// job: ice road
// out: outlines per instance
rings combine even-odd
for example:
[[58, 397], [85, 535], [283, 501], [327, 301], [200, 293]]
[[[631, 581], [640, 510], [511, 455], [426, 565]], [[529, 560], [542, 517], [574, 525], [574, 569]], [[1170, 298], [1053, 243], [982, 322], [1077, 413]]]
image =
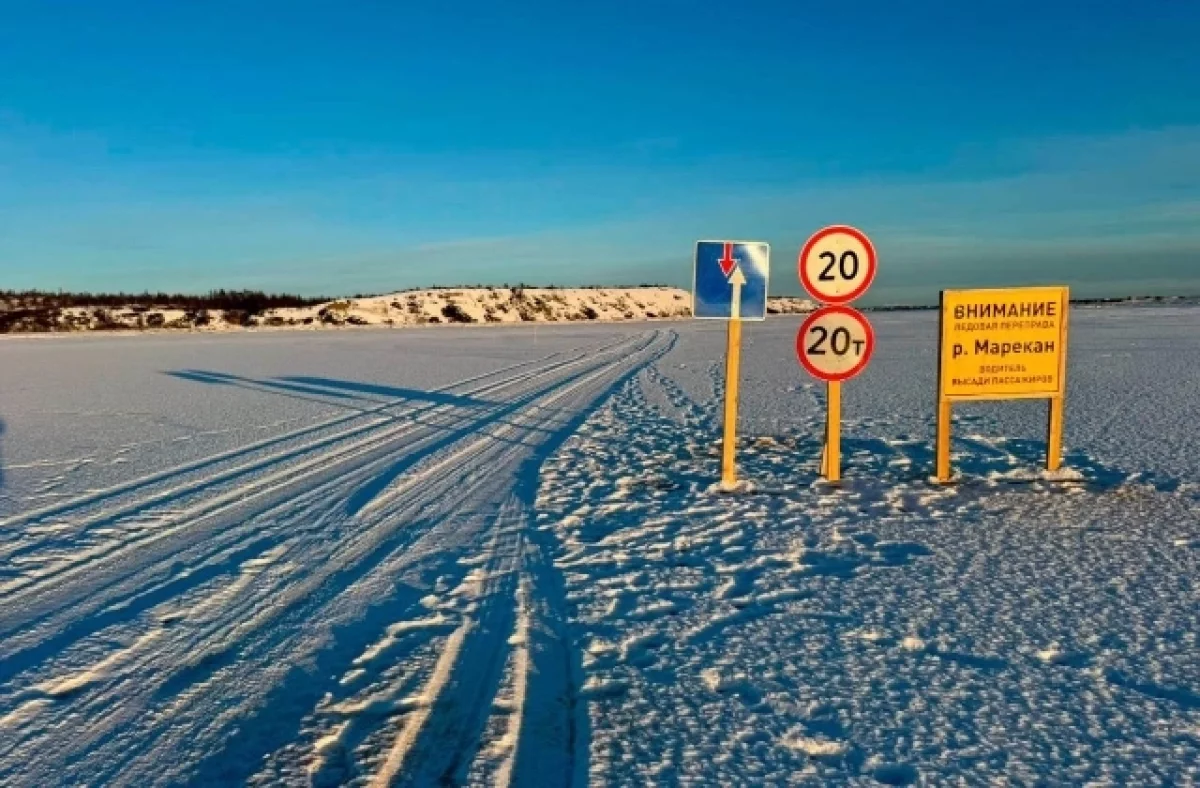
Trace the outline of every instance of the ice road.
[[1067, 405], [1067, 473], [1053, 480], [1039, 474], [1046, 405], [1010, 402], [956, 409], [955, 485], [931, 484], [936, 318], [932, 313], [873, 314], [879, 345], [870, 370], [845, 387], [845, 484], [834, 489], [816, 479], [823, 392], [793, 359], [794, 317], [746, 327], [739, 459], [751, 490], [731, 496], [713, 491], [719, 468], [722, 326], [691, 323], [169, 336], [91, 336], [0, 340], [0, 785], [232, 785], [1027, 784], [1196, 784], [1200, 772], [1200, 308], [1074, 310]]

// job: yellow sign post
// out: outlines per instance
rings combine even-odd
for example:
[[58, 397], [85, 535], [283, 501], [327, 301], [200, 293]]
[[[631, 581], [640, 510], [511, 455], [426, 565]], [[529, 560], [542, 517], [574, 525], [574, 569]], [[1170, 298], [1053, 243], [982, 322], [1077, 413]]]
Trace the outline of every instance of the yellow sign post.
[[961, 401], [1047, 398], [1049, 402], [1047, 469], [1053, 471], [1061, 466], [1069, 296], [1068, 287], [1032, 287], [1024, 288], [943, 291], [941, 295], [937, 419], [936, 478], [943, 483], [951, 478], [950, 457], [952, 402]]
[[873, 244], [862, 231], [848, 225], [832, 225], [819, 230], [808, 239], [798, 255], [798, 275], [804, 289], [824, 306], [802, 324], [796, 340], [797, 355], [802, 367], [815, 377], [827, 382], [827, 415], [821, 474], [828, 482], [839, 483], [841, 468], [841, 383], [861, 372], [870, 360], [874, 345], [874, 333], [865, 316], [848, 306], [870, 288], [877, 271], [877, 256]]
[[815, 377], [827, 383], [827, 416], [821, 472], [828, 482], [840, 482], [841, 460], [841, 405], [842, 383], [861, 373], [866, 367], [873, 353], [875, 343], [874, 332], [865, 315], [850, 307], [834, 305], [824, 307], [814, 312], [803, 322], [797, 335], [796, 346], [797, 357], [802, 367]]
[[822, 468], [822, 474], [828, 482], [835, 483], [840, 481], [841, 461], [840, 430], [841, 424], [841, 381], [832, 381], [827, 383], [827, 418], [825, 446], [823, 451]]
[[761, 321], [765, 319], [769, 271], [769, 245], [763, 242], [745, 241], [698, 241], [696, 247], [693, 287], [693, 316], [699, 319], [727, 320], [726, 371], [721, 476], [721, 488], [733, 491], [737, 486], [736, 457], [738, 400], [739, 394], [741, 335], [743, 321]]
[[733, 290], [731, 316], [728, 322], [727, 335], [725, 390], [725, 401], [723, 423], [722, 466], [721, 484], [724, 489], [732, 489], [736, 484], [736, 462], [735, 458], [740, 369], [741, 323], [740, 310], [741, 289], [747, 280], [737, 267], [730, 279]]

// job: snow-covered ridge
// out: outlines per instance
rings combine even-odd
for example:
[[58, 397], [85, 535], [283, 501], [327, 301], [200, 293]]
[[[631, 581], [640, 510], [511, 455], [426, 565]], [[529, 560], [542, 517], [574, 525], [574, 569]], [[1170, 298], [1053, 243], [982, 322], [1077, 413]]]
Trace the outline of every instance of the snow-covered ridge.
[[687, 317], [691, 310], [691, 295], [682, 289], [665, 287], [611, 288], [490, 288], [475, 288], [417, 290], [359, 299], [344, 299], [306, 308], [272, 310], [264, 316], [266, 325], [295, 322], [304, 325], [413, 325], [459, 323], [497, 323], [640, 320]]
[[819, 305], [811, 299], [800, 297], [769, 297], [767, 304], [768, 314], [805, 314], [816, 310]]
[[[238, 309], [228, 311], [131, 305], [122, 307], [78, 306], [59, 308], [50, 305], [20, 310], [0, 304], [0, 333], [173, 329], [219, 331], [241, 328], [315, 328], [350, 326], [391, 327], [463, 323], [548, 323], [578, 321], [633, 321], [690, 317], [692, 300], [690, 292], [673, 287], [575, 288], [478, 287], [472, 288], [415, 290], [362, 298], [346, 298], [306, 307], [268, 309], [254, 315]], [[791, 314], [811, 311], [816, 305], [802, 298], [772, 298], [769, 303], [770, 314]]]

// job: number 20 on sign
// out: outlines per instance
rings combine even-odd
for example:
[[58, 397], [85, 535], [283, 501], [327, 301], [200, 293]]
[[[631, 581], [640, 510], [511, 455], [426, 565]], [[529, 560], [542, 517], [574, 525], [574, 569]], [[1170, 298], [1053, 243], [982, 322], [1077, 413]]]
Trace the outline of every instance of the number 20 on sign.
[[842, 225], [835, 225], [818, 230], [804, 245], [799, 257], [799, 273], [802, 285], [815, 299], [825, 304], [849, 304], [867, 292], [874, 280], [877, 264], [874, 246], [865, 234], [855, 228]]
[[840, 453], [841, 383], [855, 376], [867, 366], [874, 349], [875, 340], [873, 331], [865, 316], [856, 310], [847, 306], [831, 305], [814, 312], [804, 321], [797, 335], [796, 352], [802, 367], [815, 377], [827, 382], [827, 412], [826, 435], [821, 474], [830, 482], [840, 481]]
[[813, 235], [800, 251], [798, 265], [800, 282], [812, 296], [826, 305], [809, 316], [802, 325], [796, 338], [796, 352], [801, 366], [815, 377], [827, 383], [827, 421], [822, 473], [829, 482], [840, 481], [840, 440], [841, 384], [866, 369], [874, 349], [875, 337], [869, 322], [863, 314], [846, 305], [864, 294], [873, 282], [877, 263], [875, 249], [865, 234], [852, 227], [838, 225], [824, 228]]

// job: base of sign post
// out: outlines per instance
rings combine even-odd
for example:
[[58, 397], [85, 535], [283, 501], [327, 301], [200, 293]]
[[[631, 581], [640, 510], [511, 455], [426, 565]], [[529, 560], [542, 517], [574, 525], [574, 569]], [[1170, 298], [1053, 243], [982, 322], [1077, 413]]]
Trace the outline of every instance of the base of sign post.
[[728, 323], [726, 359], [724, 421], [723, 428], [721, 487], [731, 489], [737, 484], [735, 453], [736, 443], [740, 357], [741, 320], [732, 318]]
[[1062, 455], [1064, 412], [1064, 399], [1060, 396], [1051, 398], [1049, 404], [1049, 416], [1047, 458], [1047, 470], [1052, 472], [1060, 469], [1062, 462]]
[[823, 475], [828, 482], [839, 482], [841, 466], [840, 458], [841, 382], [836, 381], [827, 383], [827, 416], [826, 437], [823, 466]]
[[[949, 482], [951, 477], [950, 456], [952, 423], [951, 418], [951, 400], [939, 400], [937, 418], [936, 453], [936, 466], [935, 477], [938, 482], [945, 483]], [[1063, 397], [1052, 397], [1049, 401], [1046, 469], [1051, 472], [1058, 471], [1062, 465], [1062, 456], [1064, 413]]]
[[935, 474], [937, 481], [944, 483], [949, 481], [951, 476], [950, 459], [952, 414], [950, 400], [939, 399], [937, 417], [936, 440], [936, 470]]

